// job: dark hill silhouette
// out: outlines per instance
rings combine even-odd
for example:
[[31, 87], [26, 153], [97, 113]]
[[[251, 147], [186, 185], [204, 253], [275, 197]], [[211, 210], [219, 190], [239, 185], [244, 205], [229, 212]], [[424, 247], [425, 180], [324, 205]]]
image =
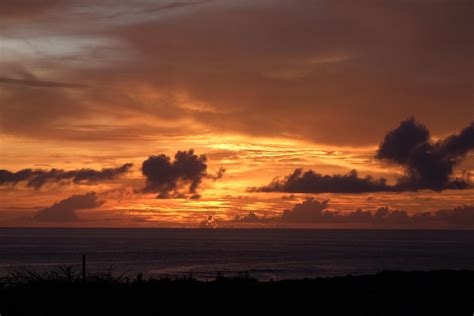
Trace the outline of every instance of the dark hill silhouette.
[[474, 308], [474, 271], [383, 272], [373, 275], [354, 276], [261, 282], [251, 278], [246, 274], [236, 278], [228, 278], [220, 276], [209, 282], [198, 281], [189, 276], [185, 276], [174, 279], [149, 279], [139, 275], [133, 279], [125, 277], [114, 277], [110, 274], [100, 275], [88, 275], [84, 282], [79, 270], [75, 272], [65, 269], [39, 274], [27, 270], [17, 271], [2, 280], [0, 291], [0, 312], [2, 316], [25, 315], [155, 315], [178, 314], [189, 312], [196, 314], [217, 314], [224, 315], [234, 313], [250, 314], [261, 313], [287, 313], [291, 315], [309, 314], [314, 315], [472, 315]]

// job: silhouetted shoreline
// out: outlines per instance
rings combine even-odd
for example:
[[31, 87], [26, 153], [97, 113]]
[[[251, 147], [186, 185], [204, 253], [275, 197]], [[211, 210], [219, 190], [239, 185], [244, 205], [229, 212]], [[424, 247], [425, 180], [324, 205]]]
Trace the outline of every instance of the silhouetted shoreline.
[[243, 271], [239, 277], [228, 277], [219, 274], [215, 279], [207, 281], [198, 281], [190, 274], [167, 278], [147, 278], [140, 274], [133, 276], [114, 276], [110, 273], [82, 275], [81, 271], [73, 271], [64, 266], [41, 273], [36, 273], [28, 269], [18, 269], [0, 280], [0, 312], [1, 316], [20, 315], [150, 315], [167, 314], [168, 308], [173, 308], [173, 314], [186, 311], [198, 313], [212, 313], [227, 314], [228, 311], [248, 313], [258, 311], [282, 311], [287, 308], [293, 314], [303, 311], [313, 314], [324, 311], [323, 315], [470, 315], [474, 312], [474, 270], [403, 271], [386, 271], [370, 275], [259, 282]]

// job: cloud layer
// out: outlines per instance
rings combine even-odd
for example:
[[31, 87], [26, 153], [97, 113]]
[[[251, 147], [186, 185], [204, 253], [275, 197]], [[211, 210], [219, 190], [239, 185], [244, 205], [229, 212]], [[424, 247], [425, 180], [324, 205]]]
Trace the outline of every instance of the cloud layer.
[[[2, 54], [2, 75], [11, 83], [2, 85], [0, 116], [3, 133], [28, 138], [79, 139], [90, 133], [81, 128], [71, 129], [71, 123], [77, 127], [99, 117], [110, 124], [108, 136], [118, 133], [130, 117], [144, 121], [153, 119], [174, 122], [186, 119], [196, 124], [179, 125], [178, 129], [206, 127], [213, 131], [277, 136], [294, 135], [319, 143], [340, 144], [372, 144], [394, 118], [401, 119], [411, 113], [428, 123], [436, 134], [443, 134], [473, 117], [472, 97], [474, 43], [471, 39], [473, 1], [410, 1], [370, 0], [356, 1], [245, 1], [172, 1], [162, 4], [141, 0], [112, 6], [99, 0], [77, 1], [70, 0], [18, 1], [5, 0], [0, 3]], [[41, 88], [62, 83], [87, 83], [88, 89]], [[144, 123], [134, 132], [139, 136], [152, 134]], [[159, 97], [151, 101], [149, 91], [154, 91]]]
[[16, 185], [23, 182], [29, 187], [37, 189], [48, 183], [58, 183], [71, 182], [77, 184], [90, 184], [113, 179], [128, 172], [132, 166], [131, 162], [116, 168], [104, 168], [100, 170], [88, 169], [80, 169], [67, 171], [59, 169], [52, 169], [48, 170], [38, 169], [24, 169], [16, 172], [12, 172], [7, 170], [0, 170], [0, 185]]
[[237, 217], [231, 222], [240, 223], [269, 224], [304, 224], [308, 225], [321, 224], [347, 224], [366, 227], [388, 227], [411, 228], [444, 228], [448, 227], [465, 228], [474, 228], [474, 206], [466, 206], [444, 210], [440, 210], [433, 212], [419, 212], [412, 215], [403, 210], [391, 210], [386, 207], [382, 207], [373, 212], [359, 209], [355, 211], [347, 212], [334, 211], [328, 210], [329, 200], [319, 201], [313, 198], [307, 198], [306, 200], [295, 205], [292, 210], [284, 210], [281, 215], [276, 217], [259, 217], [254, 212], [250, 212], [247, 216]]
[[74, 195], [58, 202], [47, 208], [41, 210], [35, 215], [33, 219], [37, 221], [52, 222], [71, 222], [78, 221], [79, 219], [75, 212], [76, 210], [97, 208], [105, 202], [99, 200], [95, 192], [91, 192], [83, 195]]

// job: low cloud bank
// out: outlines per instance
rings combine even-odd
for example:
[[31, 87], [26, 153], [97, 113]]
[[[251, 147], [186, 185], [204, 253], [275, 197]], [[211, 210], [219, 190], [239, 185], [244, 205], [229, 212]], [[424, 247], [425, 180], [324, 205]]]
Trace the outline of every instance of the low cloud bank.
[[241, 224], [249, 223], [258, 224], [303, 224], [307, 225], [326, 224], [338, 224], [368, 227], [420, 228], [474, 228], [474, 205], [468, 205], [451, 209], [441, 210], [430, 212], [422, 212], [411, 214], [403, 210], [392, 210], [386, 207], [379, 208], [375, 211], [359, 210], [348, 212], [334, 211], [328, 210], [329, 204], [329, 200], [319, 201], [313, 198], [308, 198], [301, 203], [296, 204], [291, 210], [285, 210], [278, 216], [271, 217], [259, 216], [252, 212], [245, 216], [239, 216], [226, 223]]
[[79, 220], [79, 219], [75, 212], [76, 210], [87, 209], [92, 209], [101, 206], [104, 202], [99, 200], [95, 192], [91, 192], [86, 194], [80, 195], [74, 195], [58, 202], [47, 208], [42, 209], [32, 218], [37, 221], [48, 222], [74, 222]]
[[275, 178], [270, 184], [261, 187], [248, 189], [253, 192], [321, 193], [350, 193], [415, 191], [425, 189], [440, 191], [447, 189], [465, 189], [473, 187], [469, 179], [457, 178], [452, 177], [454, 167], [464, 159], [469, 151], [474, 149], [474, 122], [457, 134], [453, 134], [441, 141], [433, 141], [426, 127], [416, 122], [414, 117], [401, 122], [399, 126], [386, 135], [377, 152], [375, 158], [390, 163], [399, 165], [405, 168], [405, 175], [399, 179], [395, 185], [388, 185], [385, 178], [375, 179], [369, 176], [361, 178], [354, 169], [346, 175], [323, 175], [311, 170], [305, 171], [299, 168], [289, 175], [282, 179]]
[[30, 188], [39, 189], [47, 183], [58, 183], [71, 182], [75, 184], [91, 184], [116, 178], [128, 172], [132, 165], [131, 163], [127, 163], [117, 168], [104, 168], [100, 170], [88, 169], [80, 169], [67, 171], [59, 169], [52, 169], [48, 170], [40, 169], [23, 169], [17, 172], [13, 172], [6, 170], [0, 170], [0, 185], [17, 185], [23, 182]]
[[353, 193], [376, 192], [389, 191], [393, 188], [386, 184], [386, 178], [376, 179], [369, 176], [362, 178], [358, 176], [357, 171], [353, 170], [345, 175], [323, 175], [310, 170], [304, 172], [302, 168], [298, 168], [290, 175], [281, 180], [275, 179], [268, 185], [258, 188], [249, 188], [253, 192], [277, 192], [300, 193]]

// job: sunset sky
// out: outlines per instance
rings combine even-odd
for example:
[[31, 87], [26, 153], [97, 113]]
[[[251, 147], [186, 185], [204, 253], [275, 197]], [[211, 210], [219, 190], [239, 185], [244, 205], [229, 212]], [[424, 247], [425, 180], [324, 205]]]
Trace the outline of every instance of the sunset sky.
[[305, 227], [370, 228], [385, 227], [474, 228], [474, 10], [473, 0], [367, 0], [259, 1], [45, 0], [1, 0], [0, 13], [0, 226], [175, 227]]

